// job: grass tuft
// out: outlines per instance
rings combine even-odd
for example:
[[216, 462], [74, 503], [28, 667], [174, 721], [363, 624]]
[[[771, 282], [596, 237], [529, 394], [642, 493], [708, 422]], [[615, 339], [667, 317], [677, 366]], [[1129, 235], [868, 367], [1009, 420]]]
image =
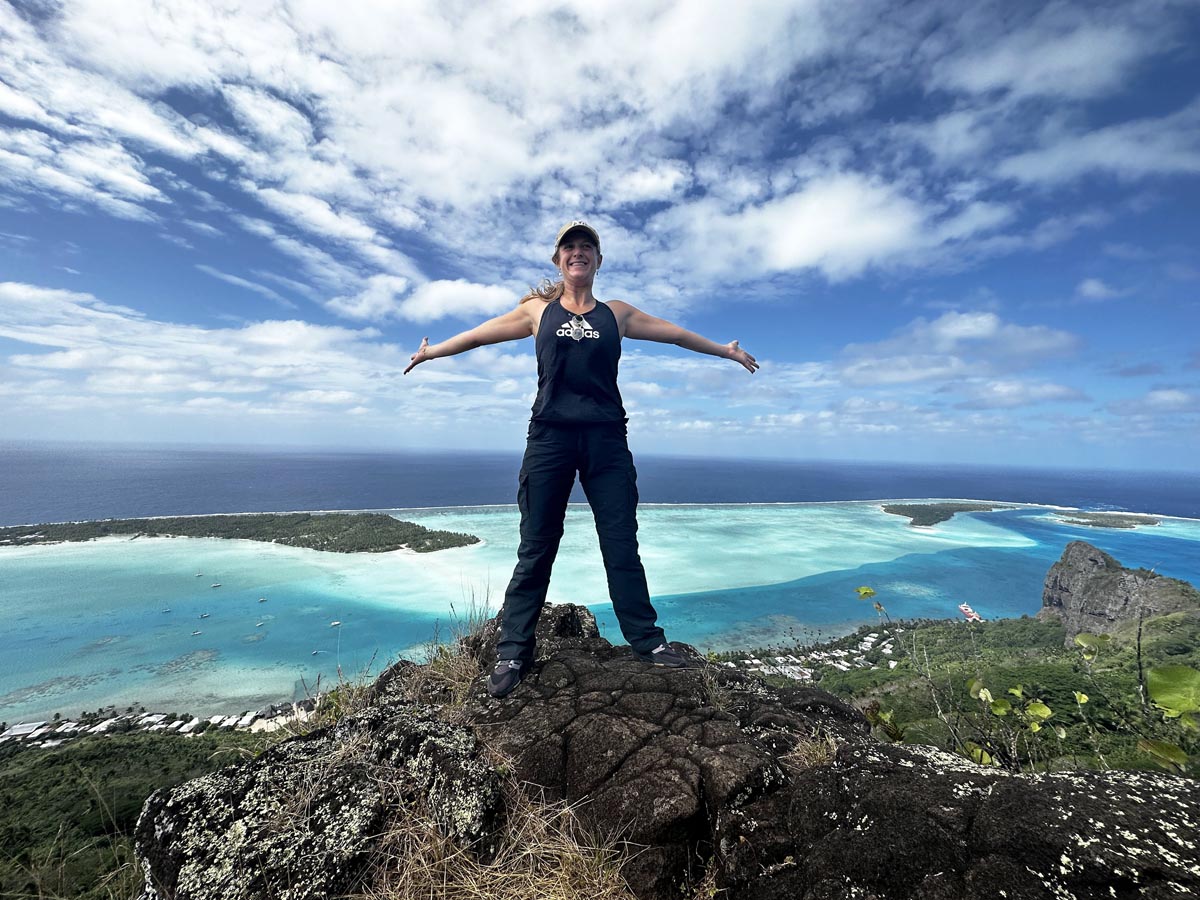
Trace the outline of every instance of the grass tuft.
[[471, 590], [466, 598], [465, 613], [460, 614], [452, 603], [450, 611], [450, 640], [443, 640], [440, 626], [435, 626], [434, 633], [424, 647], [425, 664], [414, 669], [406, 675], [403, 690], [406, 697], [414, 702], [435, 704], [441, 706], [441, 717], [452, 722], [460, 719], [463, 706], [474, 685], [484, 673], [484, 665], [467, 649], [472, 636], [478, 636], [496, 613], [487, 602], [488, 590], [485, 586], [481, 597]]
[[800, 772], [832, 763], [836, 759], [837, 743], [829, 736], [816, 735], [807, 739], [801, 739], [792, 750], [780, 757], [779, 761], [784, 768], [796, 772]]
[[484, 856], [443, 835], [426, 810], [411, 810], [395, 818], [375, 846], [365, 886], [352, 896], [356, 900], [530, 900], [630, 900], [634, 897], [619, 870], [626, 857], [619, 842], [599, 840], [582, 826], [575, 806], [533, 800], [513, 778], [505, 782], [506, 821], [495, 837], [496, 845]]

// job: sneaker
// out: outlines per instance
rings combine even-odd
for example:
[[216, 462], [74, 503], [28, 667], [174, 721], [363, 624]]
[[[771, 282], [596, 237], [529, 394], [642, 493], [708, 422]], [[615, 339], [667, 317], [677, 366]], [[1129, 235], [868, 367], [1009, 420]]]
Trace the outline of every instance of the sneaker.
[[523, 678], [522, 662], [518, 660], [500, 660], [496, 666], [487, 683], [488, 693], [495, 698], [501, 698], [509, 694], [519, 683]]
[[664, 643], [655, 648], [649, 653], [641, 653], [635, 650], [633, 652], [634, 657], [641, 661], [650, 663], [657, 666], [676, 668], [683, 668], [688, 666], [687, 660], [671, 647]]

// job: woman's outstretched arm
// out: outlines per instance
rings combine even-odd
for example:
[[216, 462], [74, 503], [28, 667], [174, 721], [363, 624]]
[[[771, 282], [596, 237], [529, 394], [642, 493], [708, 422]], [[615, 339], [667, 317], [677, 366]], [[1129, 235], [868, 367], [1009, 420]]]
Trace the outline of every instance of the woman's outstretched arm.
[[524, 304], [509, 312], [494, 318], [437, 344], [430, 345], [426, 336], [416, 353], [412, 354], [410, 364], [404, 371], [405, 375], [419, 364], [428, 360], [455, 355], [481, 346], [521, 339], [533, 335], [533, 318], [528, 304]]
[[738, 362], [752, 374], [759, 368], [758, 360], [739, 346], [737, 339], [727, 344], [720, 344], [666, 320], [649, 315], [627, 303], [612, 300], [609, 304], [623, 321], [623, 335], [628, 338], [673, 344], [692, 351], [716, 356]]

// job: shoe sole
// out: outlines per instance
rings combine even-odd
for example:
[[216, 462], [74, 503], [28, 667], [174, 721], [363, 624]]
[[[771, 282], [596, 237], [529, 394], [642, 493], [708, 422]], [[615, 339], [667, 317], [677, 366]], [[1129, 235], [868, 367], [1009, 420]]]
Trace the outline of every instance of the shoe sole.
[[652, 659], [648, 659], [634, 654], [634, 658], [640, 662], [657, 667], [682, 669], [688, 667], [686, 663], [676, 665], [658, 662]]

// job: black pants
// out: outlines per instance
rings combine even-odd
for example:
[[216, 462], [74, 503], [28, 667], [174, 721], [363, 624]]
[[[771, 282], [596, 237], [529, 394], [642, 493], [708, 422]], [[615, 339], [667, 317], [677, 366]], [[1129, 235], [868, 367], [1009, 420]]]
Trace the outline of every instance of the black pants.
[[[648, 653], [665, 641], [663, 630], [655, 625], [657, 616], [650, 602], [645, 574], [638, 552], [636, 510], [638, 498], [633, 460], [627, 445], [625, 423], [571, 425], [532, 422], [520, 475], [518, 500], [521, 516], [518, 562], [505, 595], [498, 646], [498, 659], [533, 661], [536, 623], [545, 602], [552, 568], [562, 535], [565, 513], [576, 472], [590, 504], [597, 530], [611, 599], [625, 640], [638, 652]], [[571, 573], [582, 583], [591, 573]]]

